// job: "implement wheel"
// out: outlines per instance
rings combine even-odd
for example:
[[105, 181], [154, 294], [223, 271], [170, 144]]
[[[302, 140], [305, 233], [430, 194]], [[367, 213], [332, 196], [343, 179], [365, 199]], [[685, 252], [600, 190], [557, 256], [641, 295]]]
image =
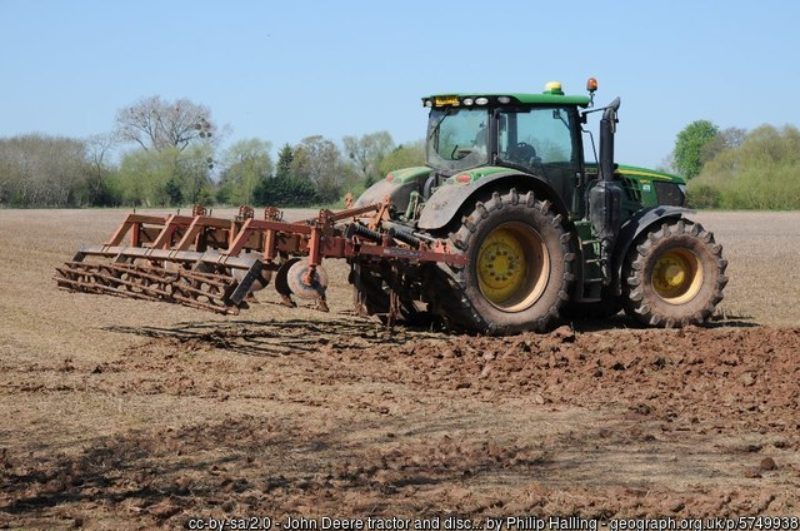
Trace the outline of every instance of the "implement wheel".
[[670, 328], [702, 323], [710, 317], [723, 297], [723, 290], [728, 281], [725, 272], [727, 261], [722, 258], [722, 247], [715, 243], [713, 234], [704, 230], [702, 226], [685, 220], [670, 223], [666, 223], [648, 232], [630, 252], [623, 275], [625, 281], [623, 298], [626, 312], [646, 325]]
[[496, 192], [487, 202], [476, 202], [473, 210], [464, 218], [460, 227], [451, 237], [453, 244], [467, 257], [467, 266], [462, 268], [443, 267], [446, 282], [433, 287], [437, 292], [430, 295], [438, 312], [451, 327], [492, 334], [504, 334], [527, 330], [547, 330], [559, 316], [559, 310], [566, 301], [574, 277], [572, 267], [575, 259], [570, 236], [563, 227], [561, 217], [552, 211], [549, 202], [536, 200], [531, 191], [521, 195], [512, 189], [503, 195]]

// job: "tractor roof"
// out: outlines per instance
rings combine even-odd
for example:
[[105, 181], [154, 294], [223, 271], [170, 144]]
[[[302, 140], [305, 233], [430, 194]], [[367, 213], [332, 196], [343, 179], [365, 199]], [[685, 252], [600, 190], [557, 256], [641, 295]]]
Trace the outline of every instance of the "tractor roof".
[[[505, 105], [509, 104], [536, 105], [575, 105], [586, 108], [592, 99], [586, 95], [567, 95], [550, 92], [544, 93], [456, 93], [432, 95], [422, 99], [424, 105], [428, 107], [483, 105], [490, 103]], [[479, 102], [483, 97], [485, 101]]]

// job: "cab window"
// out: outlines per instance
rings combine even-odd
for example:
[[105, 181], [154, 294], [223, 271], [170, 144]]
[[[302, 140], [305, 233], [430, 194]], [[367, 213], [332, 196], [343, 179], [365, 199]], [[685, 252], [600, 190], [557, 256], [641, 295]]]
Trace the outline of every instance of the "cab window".
[[562, 108], [537, 108], [533, 109], [520, 109], [500, 112], [499, 155], [503, 160], [527, 167], [545, 164], [571, 164], [575, 162], [573, 135], [573, 114]]

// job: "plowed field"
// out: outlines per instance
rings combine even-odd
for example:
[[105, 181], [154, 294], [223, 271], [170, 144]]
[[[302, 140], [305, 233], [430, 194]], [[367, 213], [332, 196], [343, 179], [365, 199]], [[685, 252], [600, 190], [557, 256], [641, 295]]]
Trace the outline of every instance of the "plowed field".
[[125, 215], [124, 211], [0, 211], [0, 527], [152, 528], [184, 526], [190, 517], [318, 517], [459, 515], [479, 522], [487, 516], [574, 515], [597, 518], [657, 516], [690, 517], [800, 514], [800, 230], [800, 213], [701, 213], [694, 217], [715, 233], [729, 262], [726, 298], [709, 327], [678, 330], [643, 330], [621, 316], [607, 322], [569, 322], [551, 333], [488, 338], [397, 328], [391, 333], [375, 322], [353, 317], [345, 263], [330, 264], [329, 314], [308, 308], [285, 309], [271, 288], [259, 294], [261, 303], [239, 316], [223, 317], [177, 306], [58, 291], [51, 277], [55, 265], [72, 257], [79, 244], [103, 242]]

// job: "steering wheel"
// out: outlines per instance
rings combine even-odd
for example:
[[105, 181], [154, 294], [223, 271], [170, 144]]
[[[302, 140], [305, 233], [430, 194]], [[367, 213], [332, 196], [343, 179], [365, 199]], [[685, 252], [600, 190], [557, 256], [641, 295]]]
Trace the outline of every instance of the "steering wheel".
[[470, 147], [463, 147], [463, 148], [458, 145], [455, 145], [450, 155], [450, 160], [460, 160], [466, 157], [474, 150]]

